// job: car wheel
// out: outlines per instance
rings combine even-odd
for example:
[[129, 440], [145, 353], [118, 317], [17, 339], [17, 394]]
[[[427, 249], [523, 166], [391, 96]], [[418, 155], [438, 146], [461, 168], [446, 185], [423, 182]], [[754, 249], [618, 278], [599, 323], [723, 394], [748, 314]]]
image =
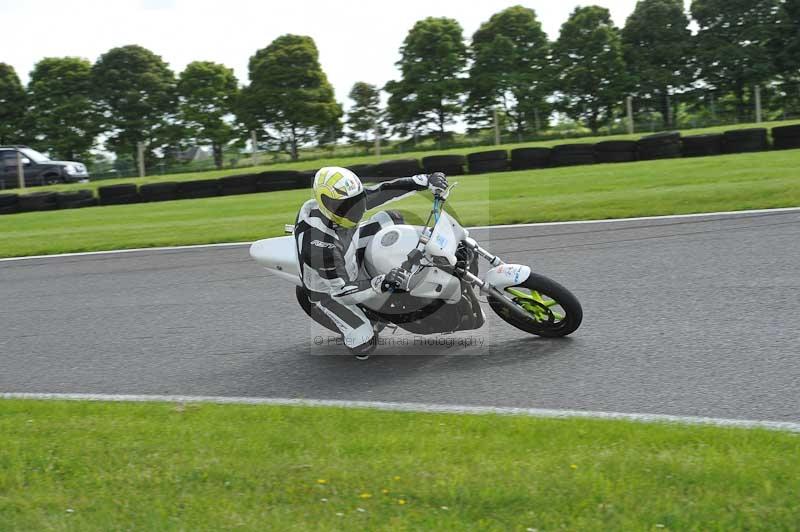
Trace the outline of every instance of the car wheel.
[[63, 178], [60, 176], [56, 174], [49, 174], [44, 176], [43, 180], [44, 180], [45, 185], [49, 185], [60, 184], [65, 182]]

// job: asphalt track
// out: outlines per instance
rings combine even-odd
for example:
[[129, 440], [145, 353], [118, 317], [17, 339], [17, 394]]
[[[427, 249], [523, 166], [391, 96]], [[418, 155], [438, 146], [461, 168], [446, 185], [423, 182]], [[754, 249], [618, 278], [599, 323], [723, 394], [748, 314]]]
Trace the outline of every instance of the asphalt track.
[[572, 337], [555, 341], [528, 336], [493, 317], [487, 305], [487, 327], [475, 332], [428, 338], [399, 333], [385, 334], [380, 356], [358, 363], [324, 331], [311, 324], [295, 303], [293, 288], [251, 262], [245, 246], [140, 251], [0, 262], [0, 392], [192, 395], [378, 401], [623, 412], [800, 422], [800, 211], [590, 223], [478, 229], [472, 235], [507, 261], [524, 263], [570, 287], [584, 305], [584, 324]]

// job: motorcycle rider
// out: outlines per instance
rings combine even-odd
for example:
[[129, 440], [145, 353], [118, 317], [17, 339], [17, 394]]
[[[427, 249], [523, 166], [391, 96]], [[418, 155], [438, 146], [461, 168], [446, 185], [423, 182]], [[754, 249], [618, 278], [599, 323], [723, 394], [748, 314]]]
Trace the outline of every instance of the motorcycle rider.
[[392, 216], [384, 211], [373, 216], [368, 223], [359, 225], [366, 211], [405, 197], [415, 192], [428, 189], [435, 193], [443, 193], [447, 187], [446, 177], [442, 173], [424, 174], [387, 181], [365, 188], [356, 174], [347, 169], [339, 167], [323, 167], [316, 173], [313, 185], [314, 198], [304, 203], [298, 214], [294, 233], [297, 247], [302, 282], [312, 306], [338, 328], [348, 349], [360, 359], [366, 359], [376, 346], [378, 337], [376, 328], [358, 305], [377, 292], [407, 289], [411, 273], [399, 267], [370, 279], [357, 280], [367, 240], [384, 226], [394, 223]]

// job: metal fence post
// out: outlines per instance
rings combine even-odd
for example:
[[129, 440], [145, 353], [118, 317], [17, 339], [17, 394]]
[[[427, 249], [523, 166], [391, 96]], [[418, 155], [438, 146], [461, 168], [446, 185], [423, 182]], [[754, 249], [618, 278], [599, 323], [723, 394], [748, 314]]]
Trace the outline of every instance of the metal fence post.
[[256, 133], [254, 129], [251, 133], [251, 160], [252, 166], [258, 166], [257, 140]]
[[495, 145], [500, 145], [501, 141], [500, 140], [500, 133], [497, 109], [495, 106], [493, 109], [494, 138], [495, 140]]
[[760, 85], [755, 85], [755, 119], [756, 123], [762, 123], [762, 113], [761, 94], [761, 90]]
[[146, 173], [145, 172], [145, 163], [144, 158], [145, 146], [145, 142], [137, 142], [137, 156], [139, 177], [145, 177]]
[[627, 125], [627, 130], [628, 134], [634, 134], [634, 122], [632, 106], [632, 100], [633, 100], [632, 96], [627, 96], [626, 101]]

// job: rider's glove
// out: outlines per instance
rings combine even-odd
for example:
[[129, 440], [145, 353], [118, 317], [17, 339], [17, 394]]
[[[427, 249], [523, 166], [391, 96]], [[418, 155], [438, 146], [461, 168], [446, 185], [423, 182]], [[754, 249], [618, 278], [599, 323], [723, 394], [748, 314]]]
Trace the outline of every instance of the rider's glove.
[[440, 172], [436, 172], [428, 175], [427, 185], [430, 191], [435, 195], [442, 195], [446, 190], [448, 186], [448, 182], [446, 176]]
[[384, 292], [395, 290], [407, 291], [409, 286], [411, 275], [408, 271], [402, 268], [394, 268], [387, 274], [383, 278], [380, 285], [381, 291]]

